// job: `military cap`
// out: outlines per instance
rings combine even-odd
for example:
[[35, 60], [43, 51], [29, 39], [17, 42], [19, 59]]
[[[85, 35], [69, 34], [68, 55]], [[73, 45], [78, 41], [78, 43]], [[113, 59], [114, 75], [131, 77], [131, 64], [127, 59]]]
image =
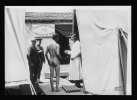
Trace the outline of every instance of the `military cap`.
[[36, 40], [35, 39], [31, 39], [31, 42], [36, 42]]

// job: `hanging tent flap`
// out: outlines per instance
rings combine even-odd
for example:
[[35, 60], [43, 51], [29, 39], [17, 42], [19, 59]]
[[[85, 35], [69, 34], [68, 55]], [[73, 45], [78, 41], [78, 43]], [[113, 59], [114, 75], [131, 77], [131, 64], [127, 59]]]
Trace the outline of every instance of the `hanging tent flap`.
[[[123, 89], [126, 90], [127, 80], [127, 38], [126, 34], [122, 29], [118, 29], [118, 34], [119, 32], [118, 37], [118, 39], [119, 53], [121, 68], [122, 70], [122, 74], [124, 85]], [[126, 95], [126, 91], [124, 91], [125, 93]]]
[[77, 10], [76, 12], [77, 16], [79, 31], [81, 43], [82, 61], [82, 66], [83, 70], [84, 80], [86, 91], [88, 91], [92, 93], [99, 94], [116, 95], [123, 94], [123, 91], [117, 91], [117, 87], [123, 87], [123, 84], [121, 74], [120, 62], [118, 44], [118, 36], [117, 38], [118, 33], [116, 29], [116, 27], [121, 27], [125, 30], [127, 31], [128, 29], [126, 25], [128, 24], [127, 21], [127, 16], [125, 11], [104, 11], [98, 10], [100, 11], [94, 10]]
[[12, 81], [27, 80], [25, 79], [29, 80], [29, 72], [28, 68], [27, 61], [25, 53], [24, 35], [24, 31], [25, 17], [25, 10], [23, 9], [17, 9], [5, 8], [5, 81], [7, 82]]

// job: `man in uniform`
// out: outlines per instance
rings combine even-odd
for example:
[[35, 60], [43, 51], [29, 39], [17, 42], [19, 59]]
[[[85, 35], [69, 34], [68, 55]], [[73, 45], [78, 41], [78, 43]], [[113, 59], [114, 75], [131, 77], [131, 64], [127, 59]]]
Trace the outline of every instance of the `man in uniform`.
[[35, 39], [31, 40], [32, 44], [30, 47], [29, 46], [27, 57], [30, 71], [30, 79], [32, 83], [35, 83], [37, 79], [37, 68], [38, 62], [37, 49], [35, 45], [36, 45], [36, 41]]
[[42, 46], [41, 45], [41, 40], [43, 39], [38, 38], [40, 39], [36, 39], [36, 40], [38, 44], [36, 45], [37, 49], [39, 62], [37, 68], [37, 82], [42, 82], [40, 80], [40, 76], [42, 68], [43, 63], [45, 63], [44, 50]]
[[[60, 91], [59, 90], [58, 86], [59, 84], [59, 79], [60, 67], [60, 63], [59, 59], [61, 59], [61, 57], [59, 51], [60, 47], [57, 40], [58, 40], [57, 34], [54, 34], [52, 37], [52, 38], [54, 41], [50, 44], [48, 45], [46, 50], [45, 55], [47, 59], [48, 63], [50, 67], [50, 77], [51, 89], [52, 93], [54, 90], [53, 83], [54, 83], [53, 79], [54, 75], [54, 71], [55, 69], [56, 77], [56, 92]], [[48, 56], [48, 52], [50, 56], [49, 58]]]

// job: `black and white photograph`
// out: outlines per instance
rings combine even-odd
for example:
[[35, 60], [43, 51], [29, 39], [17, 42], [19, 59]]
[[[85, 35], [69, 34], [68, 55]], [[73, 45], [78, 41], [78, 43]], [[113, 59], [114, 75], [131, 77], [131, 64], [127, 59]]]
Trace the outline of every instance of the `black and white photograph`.
[[92, 95], [132, 95], [132, 75], [131, 56], [131, 6], [4, 6], [4, 13], [5, 47], [5, 90], [4, 95]]

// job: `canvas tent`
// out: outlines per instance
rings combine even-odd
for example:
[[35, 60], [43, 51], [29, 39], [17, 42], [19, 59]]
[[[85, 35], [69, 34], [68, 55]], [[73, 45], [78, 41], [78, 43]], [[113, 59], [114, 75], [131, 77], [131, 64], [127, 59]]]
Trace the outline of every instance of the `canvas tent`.
[[[85, 88], [87, 92], [90, 92], [94, 94], [107, 95], [122, 95], [131, 94], [131, 66], [130, 66], [128, 61], [131, 60], [129, 55], [130, 51], [128, 47], [128, 43], [132, 43], [130, 42], [131, 34], [131, 14], [130, 9], [126, 10], [107, 10], [79, 9], [75, 9], [74, 12], [73, 22], [72, 33], [76, 33], [80, 37], [81, 49], [82, 59], [83, 79]], [[65, 29], [64, 32], [60, 30], [60, 33], [64, 35], [68, 32]]]
[[128, 45], [127, 38], [127, 33], [129, 38], [131, 34], [131, 24], [129, 20], [131, 18], [130, 15], [131, 14], [129, 10], [124, 11], [116, 10], [94, 10], [88, 9], [90, 10], [78, 10], [80, 9], [76, 10], [76, 15], [78, 26], [79, 33], [80, 37], [81, 46], [82, 60], [83, 78], [85, 86], [86, 91], [90, 92], [94, 94], [107, 95], [116, 95], [131, 94], [131, 66], [127, 63], [130, 63], [126, 61], [129, 60], [127, 56], [129, 52], [130, 53], [127, 47]]
[[5, 8], [5, 87], [10, 86], [25, 84], [28, 84], [31, 92], [31, 94], [36, 94], [35, 90], [33, 86], [30, 81], [29, 76], [29, 69], [25, 51], [24, 31], [25, 19], [25, 10], [23, 9]]

